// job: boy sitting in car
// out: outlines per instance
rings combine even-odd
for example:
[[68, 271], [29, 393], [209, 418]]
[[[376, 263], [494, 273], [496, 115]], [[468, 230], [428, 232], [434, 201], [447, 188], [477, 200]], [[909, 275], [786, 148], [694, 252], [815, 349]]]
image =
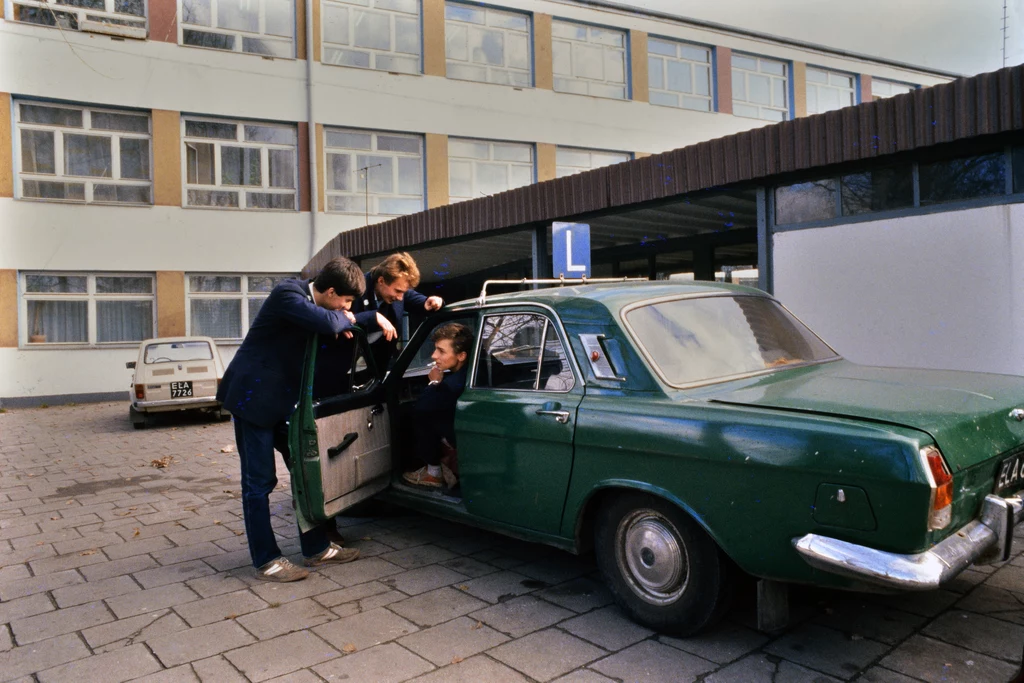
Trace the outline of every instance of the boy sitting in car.
[[454, 425], [456, 403], [466, 384], [468, 352], [472, 344], [472, 334], [467, 326], [457, 323], [447, 323], [436, 328], [431, 335], [435, 348], [432, 357], [434, 364], [428, 375], [429, 383], [419, 397], [414, 410], [414, 426], [416, 438], [416, 454], [426, 465], [402, 476], [406, 482], [418, 486], [440, 489], [444, 487], [453, 488], [456, 482], [454, 475], [441, 464], [442, 445], [453, 446], [455, 442]]

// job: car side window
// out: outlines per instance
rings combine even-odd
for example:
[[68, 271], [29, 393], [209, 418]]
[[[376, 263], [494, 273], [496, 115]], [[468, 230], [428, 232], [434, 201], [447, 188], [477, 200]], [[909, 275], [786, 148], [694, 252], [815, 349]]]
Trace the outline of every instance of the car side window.
[[481, 339], [474, 384], [476, 388], [553, 391], [566, 392], [574, 386], [574, 379], [563, 347], [549, 319], [539, 314], [516, 313], [485, 317]]

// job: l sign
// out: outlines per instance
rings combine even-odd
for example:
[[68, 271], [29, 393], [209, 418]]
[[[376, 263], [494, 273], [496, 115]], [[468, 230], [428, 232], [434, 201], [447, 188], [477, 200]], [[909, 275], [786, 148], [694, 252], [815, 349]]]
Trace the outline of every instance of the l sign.
[[590, 233], [588, 224], [556, 222], [552, 224], [552, 255], [553, 275], [557, 277], [562, 276], [569, 278], [591, 277]]

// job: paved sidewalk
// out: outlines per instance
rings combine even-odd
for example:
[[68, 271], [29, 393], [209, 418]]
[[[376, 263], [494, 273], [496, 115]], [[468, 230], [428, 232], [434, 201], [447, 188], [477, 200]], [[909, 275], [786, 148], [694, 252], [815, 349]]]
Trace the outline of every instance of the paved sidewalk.
[[[0, 680], [89, 683], [137, 680], [158, 682], [315, 681], [455, 683], [555, 681], [562, 683], [649, 682], [823, 683], [835, 681], [1003, 683], [1017, 671], [1024, 639], [1024, 535], [1014, 560], [1001, 566], [969, 570], [946, 590], [888, 598], [792, 587], [793, 626], [769, 637], [754, 630], [753, 584], [744, 584], [726, 621], [711, 633], [688, 641], [661, 636], [627, 621], [611, 603], [591, 560], [377, 505], [376, 518], [339, 517], [342, 534], [364, 554], [356, 563], [320, 570], [298, 584], [269, 584], [254, 580], [243, 533], [237, 461], [230, 424], [178, 418], [141, 432], [130, 428], [126, 402], [20, 410], [0, 414]], [[271, 506], [286, 554], [299, 554], [284, 466]]]

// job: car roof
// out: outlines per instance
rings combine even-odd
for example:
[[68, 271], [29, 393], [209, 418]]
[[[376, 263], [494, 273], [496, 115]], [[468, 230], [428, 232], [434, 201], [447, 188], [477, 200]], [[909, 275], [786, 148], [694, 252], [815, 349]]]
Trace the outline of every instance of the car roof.
[[212, 338], [204, 336], [181, 336], [179, 337], [164, 337], [147, 339], [141, 342], [141, 345], [145, 345], [161, 343], [196, 342], [207, 342], [213, 345], [216, 345]]

